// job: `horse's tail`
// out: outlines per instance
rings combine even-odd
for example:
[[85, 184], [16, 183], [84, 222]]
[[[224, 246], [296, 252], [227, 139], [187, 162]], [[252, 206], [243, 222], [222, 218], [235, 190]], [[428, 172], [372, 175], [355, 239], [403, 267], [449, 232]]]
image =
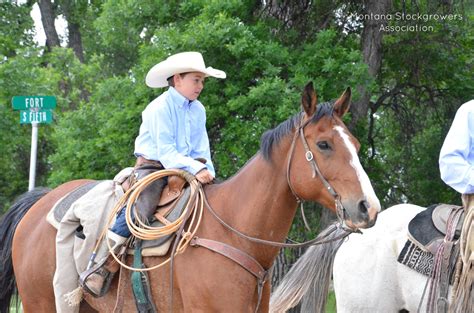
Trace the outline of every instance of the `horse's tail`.
[[[299, 259], [292, 267], [272, 294], [270, 302], [270, 312], [278, 313], [285, 312], [302, 301], [301, 312], [324, 312], [329, 289], [330, 282], [335, 254], [345, 239], [341, 238], [328, 243], [310, 247]], [[343, 235], [345, 231], [333, 224], [321, 232], [318, 237], [325, 237], [329, 239], [335, 238]]]
[[[38, 188], [21, 195], [0, 220], [0, 313], [6, 313], [10, 311], [11, 299], [13, 295], [16, 295], [16, 287], [12, 261], [12, 243], [15, 230], [19, 222], [31, 207], [50, 190], [46, 188]], [[17, 300], [17, 305], [18, 307], [18, 297]]]

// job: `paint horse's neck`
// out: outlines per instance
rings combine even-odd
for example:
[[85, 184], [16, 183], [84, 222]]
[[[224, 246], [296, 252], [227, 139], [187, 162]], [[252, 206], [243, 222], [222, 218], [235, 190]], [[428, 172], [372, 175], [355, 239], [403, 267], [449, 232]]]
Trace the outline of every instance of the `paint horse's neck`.
[[[218, 204], [214, 207], [222, 218], [236, 229], [250, 236], [271, 241], [283, 242], [288, 234], [296, 211], [297, 204], [295, 196], [291, 192], [286, 177], [288, 153], [290, 149], [292, 135], [287, 135], [274, 149], [271, 161], [264, 158], [261, 152], [257, 153], [237, 174], [225, 182], [210, 189], [210, 198], [212, 206], [212, 193], [226, 194], [225, 203]], [[254, 257], [266, 268], [270, 267], [278, 253], [279, 249], [277, 248], [257, 243], [253, 243], [245, 239], [238, 239], [239, 248], [242, 248]]]

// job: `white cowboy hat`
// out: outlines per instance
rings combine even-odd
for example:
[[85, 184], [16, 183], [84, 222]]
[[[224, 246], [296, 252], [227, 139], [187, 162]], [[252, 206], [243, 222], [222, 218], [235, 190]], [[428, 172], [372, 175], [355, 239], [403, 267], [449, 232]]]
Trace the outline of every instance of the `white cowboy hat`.
[[159, 63], [152, 67], [146, 76], [146, 84], [150, 87], [155, 88], [159, 88], [168, 86], [168, 78], [176, 74], [188, 72], [199, 72], [203, 73], [207, 76], [210, 76], [218, 78], [226, 78], [226, 72], [210, 67], [206, 67], [202, 55], [198, 52], [182, 52], [168, 57], [166, 60]]

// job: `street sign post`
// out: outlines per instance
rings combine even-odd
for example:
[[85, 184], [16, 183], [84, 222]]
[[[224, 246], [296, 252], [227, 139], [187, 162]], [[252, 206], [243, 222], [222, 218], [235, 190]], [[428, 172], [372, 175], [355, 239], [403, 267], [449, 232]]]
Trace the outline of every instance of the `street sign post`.
[[38, 123], [32, 123], [32, 137], [31, 142], [30, 163], [29, 180], [28, 191], [34, 190], [35, 186], [36, 167], [37, 153], [38, 131]]
[[56, 98], [53, 96], [14, 96], [12, 99], [12, 106], [14, 110], [20, 110], [20, 123], [22, 124], [31, 123], [32, 127], [31, 152], [30, 157], [29, 187], [28, 188], [29, 191], [33, 190], [35, 186], [36, 164], [37, 155], [38, 125], [41, 123], [45, 123], [50, 124], [52, 121], [52, 111], [50, 111], [56, 107]]

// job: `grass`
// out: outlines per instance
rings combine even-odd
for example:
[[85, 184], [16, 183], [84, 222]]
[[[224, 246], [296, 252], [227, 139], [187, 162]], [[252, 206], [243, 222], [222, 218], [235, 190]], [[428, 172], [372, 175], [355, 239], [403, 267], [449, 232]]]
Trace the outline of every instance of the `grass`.
[[325, 312], [328, 313], [336, 313], [336, 300], [335, 295], [333, 291], [331, 291], [328, 296], [327, 302], [326, 304], [326, 308]]
[[[335, 295], [333, 291], [331, 291], [328, 296], [325, 313], [336, 313], [336, 300]], [[22, 313], [23, 311], [21, 305], [21, 301], [18, 309], [17, 309], [14, 304], [15, 302], [13, 298], [11, 304], [10, 311], [12, 313]]]
[[21, 304], [21, 301], [18, 301], [18, 309], [16, 306], [17, 301], [16, 296], [13, 296], [10, 303], [10, 313], [21, 313], [23, 312]]

